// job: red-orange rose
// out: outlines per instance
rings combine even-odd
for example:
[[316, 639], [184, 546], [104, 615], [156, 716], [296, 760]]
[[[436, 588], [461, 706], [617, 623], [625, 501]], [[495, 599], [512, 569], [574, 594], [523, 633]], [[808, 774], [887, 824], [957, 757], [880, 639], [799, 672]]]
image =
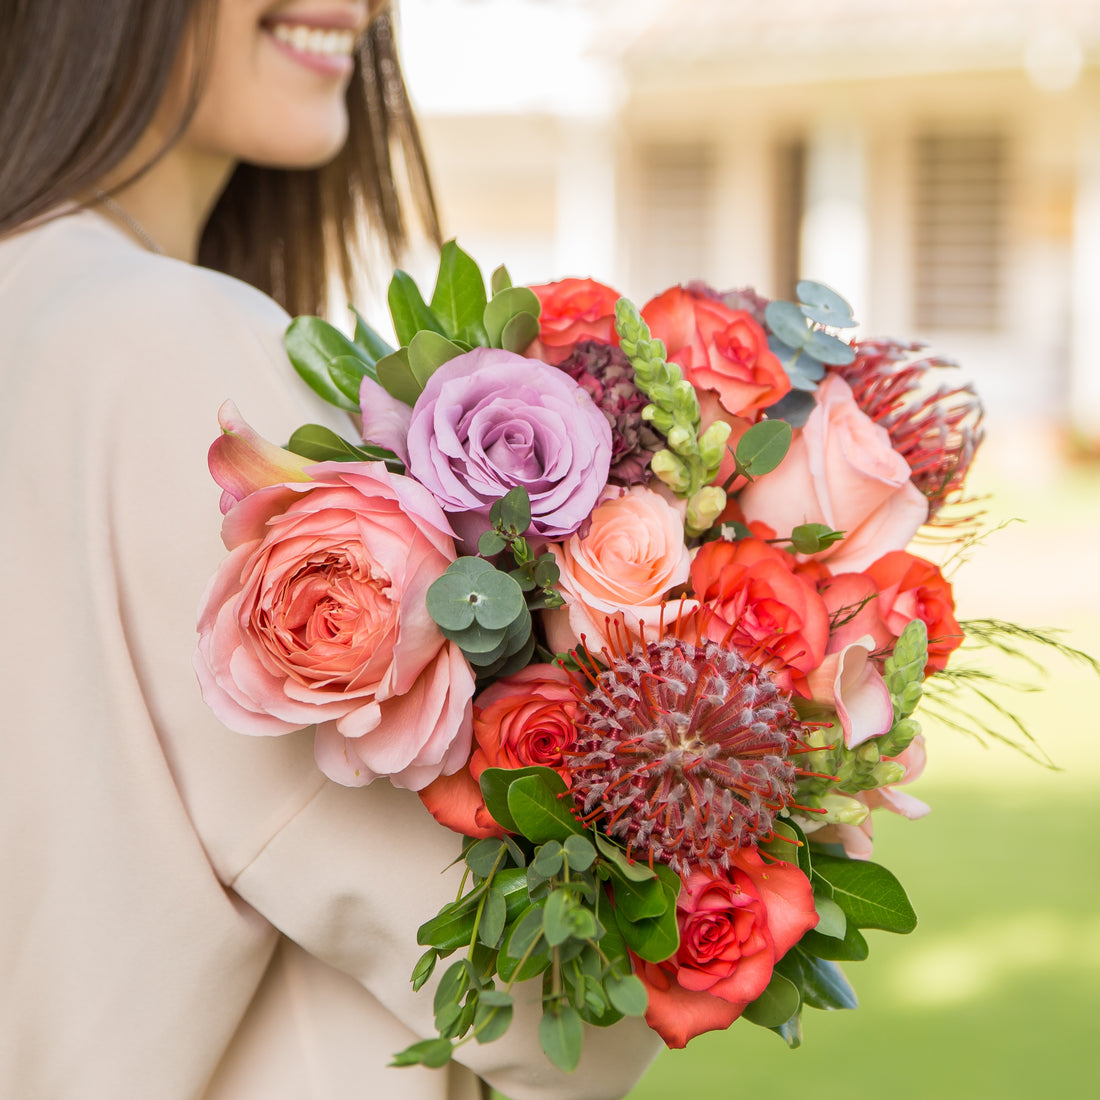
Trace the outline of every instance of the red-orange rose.
[[786, 863], [766, 865], [756, 849], [744, 848], [738, 852], [727, 875], [718, 879], [698, 869], [687, 876], [676, 904], [681, 946], [673, 957], [658, 965], [635, 958], [636, 973], [646, 986], [649, 1002], [645, 1020], [671, 1047], [680, 1048], [699, 1033], [728, 1027], [752, 1001], [761, 995], [771, 979], [774, 964], [818, 923], [811, 886], [807, 878], [796, 866]]
[[726, 640], [760, 667], [768, 668], [785, 690], [795, 689], [805, 694], [804, 676], [823, 661], [829, 634], [829, 619], [825, 604], [813, 586], [793, 573], [794, 562], [790, 555], [756, 538], [734, 542], [719, 540], [703, 544], [692, 563], [691, 581], [694, 594], [713, 615], [705, 629], [713, 640]]
[[909, 621], [919, 618], [926, 623], [929, 640], [926, 675], [945, 668], [950, 655], [963, 641], [962, 631], [955, 617], [952, 586], [933, 563], [904, 551], [886, 553], [864, 571], [878, 587], [878, 615], [894, 637], [899, 636]]
[[653, 335], [664, 341], [668, 357], [679, 365], [686, 379], [699, 390], [713, 391], [726, 412], [734, 416], [754, 418], [757, 412], [773, 404], [790, 391], [790, 383], [779, 360], [768, 348], [766, 333], [748, 312], [730, 309], [719, 300], [675, 286], [649, 302], [641, 312]]
[[470, 836], [500, 835], [501, 831], [486, 810], [477, 781], [483, 771], [492, 767], [510, 769], [532, 766], [562, 768], [562, 749], [573, 744], [576, 737], [572, 722], [575, 704], [568, 674], [555, 665], [535, 664], [496, 682], [480, 694], [474, 702], [474, 749], [467, 767], [454, 776], [442, 777], [419, 793], [423, 802], [436, 819], [454, 830]]
[[621, 295], [613, 289], [590, 279], [569, 278], [553, 283], [529, 287], [540, 300], [539, 335], [526, 351], [526, 355], [556, 365], [570, 356], [578, 342], [585, 339], [594, 339], [618, 346], [619, 340], [614, 325], [615, 304]]

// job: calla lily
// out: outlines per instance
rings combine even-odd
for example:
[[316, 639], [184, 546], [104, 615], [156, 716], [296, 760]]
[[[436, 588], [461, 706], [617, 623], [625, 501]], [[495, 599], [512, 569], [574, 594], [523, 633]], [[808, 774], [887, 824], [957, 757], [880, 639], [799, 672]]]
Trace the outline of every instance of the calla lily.
[[218, 421], [223, 433], [211, 446], [208, 453], [208, 467], [213, 478], [222, 489], [221, 510], [224, 515], [238, 502], [258, 489], [287, 482], [304, 482], [312, 480], [303, 472], [315, 462], [272, 444], [261, 436], [245, 421], [233, 401], [225, 401], [218, 411]]
[[837, 653], [827, 655], [821, 665], [811, 673], [808, 679], [814, 700], [835, 707], [843, 729], [845, 745], [849, 750], [872, 738], [884, 735], [893, 724], [893, 705], [885, 681], [869, 657], [875, 646], [874, 638], [868, 635], [849, 644]]

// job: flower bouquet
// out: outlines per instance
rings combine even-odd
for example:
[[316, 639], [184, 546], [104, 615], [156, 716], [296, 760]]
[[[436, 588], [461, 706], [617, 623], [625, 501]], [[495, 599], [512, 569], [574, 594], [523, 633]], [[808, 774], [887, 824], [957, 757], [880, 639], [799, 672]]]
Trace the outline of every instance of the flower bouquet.
[[905, 548], [927, 523], [963, 538], [949, 523], [981, 434], [981, 410], [969, 387], [936, 383], [949, 365], [909, 343], [844, 340], [855, 323], [845, 299], [821, 284], [800, 282], [793, 303], [695, 285], [668, 289], [641, 309], [590, 279], [518, 288], [500, 267], [487, 287], [475, 261], [449, 242], [430, 302], [405, 272], [395, 274], [387, 296], [399, 347], [393, 349], [359, 315], [351, 338], [317, 318], [296, 318], [285, 336], [290, 361], [317, 394], [359, 419], [361, 438], [352, 442], [316, 424], [298, 429], [284, 449], [265, 441], [226, 403], [209, 462], [223, 493], [225, 560], [202, 601], [196, 666], [206, 701], [232, 730], [273, 735], [316, 725], [316, 764], [337, 783], [361, 787], [380, 777], [415, 791], [436, 819], [463, 835], [464, 880], [455, 900], [419, 928], [418, 990], [450, 955], [433, 993], [437, 1034], [396, 1055], [396, 1064], [444, 1065], [458, 1043], [492, 1041], [508, 1028], [516, 998], [542, 998], [541, 1046], [553, 1064], [570, 1071], [579, 1059], [584, 1027], [641, 1014], [671, 1047], [742, 1018], [800, 1044], [803, 1008], [853, 1008], [857, 1001], [838, 963], [868, 956], [867, 929], [908, 934], [917, 920], [903, 887], [871, 854], [871, 812], [881, 807], [917, 819], [929, 808], [901, 788], [921, 774], [926, 749], [913, 711], [939, 680], [954, 686], [946, 664], [969, 631], [987, 641], [1012, 635], [1005, 624], [956, 622], [950, 585], [937, 566]]

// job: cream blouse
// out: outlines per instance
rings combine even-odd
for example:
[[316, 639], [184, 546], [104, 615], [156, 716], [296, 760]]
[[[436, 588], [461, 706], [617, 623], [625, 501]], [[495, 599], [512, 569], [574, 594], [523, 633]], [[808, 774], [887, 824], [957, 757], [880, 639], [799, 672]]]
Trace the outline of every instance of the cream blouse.
[[7, 1100], [346, 1100], [464, 1100], [478, 1096], [477, 1073], [511, 1098], [598, 1099], [624, 1096], [655, 1055], [659, 1041], [638, 1019], [588, 1033], [582, 1067], [570, 1077], [553, 1070], [537, 1048], [538, 981], [522, 988], [515, 1022], [504, 1040], [464, 1046], [450, 1071], [385, 1068], [393, 1052], [432, 1031], [430, 991], [411, 992], [416, 927], [455, 894], [455, 878], [441, 872], [458, 851], [458, 838], [435, 823], [414, 795], [379, 781], [364, 789], [345, 789], [321, 777], [313, 762], [311, 731], [270, 739], [227, 732], [201, 702], [191, 667], [197, 600], [221, 558], [219, 492], [205, 468], [220, 403], [230, 397], [257, 431], [277, 442], [307, 420], [348, 428], [297, 379], [280, 346], [287, 317], [270, 299], [236, 280], [144, 251], [96, 212], [68, 215], [0, 243], [0, 548], [0, 1095]]

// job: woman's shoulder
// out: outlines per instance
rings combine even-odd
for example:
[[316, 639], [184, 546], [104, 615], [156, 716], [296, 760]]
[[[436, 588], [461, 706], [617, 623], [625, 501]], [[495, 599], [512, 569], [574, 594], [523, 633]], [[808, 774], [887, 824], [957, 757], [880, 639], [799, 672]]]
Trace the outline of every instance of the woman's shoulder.
[[125, 344], [146, 339], [201, 347], [250, 334], [265, 344], [281, 337], [289, 318], [273, 300], [238, 279], [145, 251], [95, 212], [86, 211], [58, 218], [0, 242], [0, 307], [9, 335], [19, 330], [27, 337], [72, 338], [85, 347], [98, 333], [109, 333], [112, 341]]

